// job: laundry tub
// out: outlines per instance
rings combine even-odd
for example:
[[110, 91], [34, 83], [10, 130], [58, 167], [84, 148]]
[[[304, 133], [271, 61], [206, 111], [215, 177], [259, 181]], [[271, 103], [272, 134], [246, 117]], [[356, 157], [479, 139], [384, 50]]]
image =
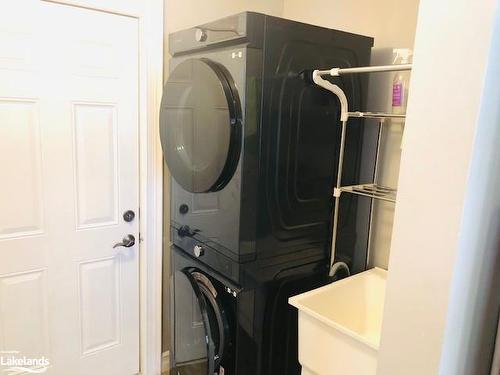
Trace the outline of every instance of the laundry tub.
[[341, 280], [325, 286], [290, 298], [288, 302], [299, 310], [299, 361], [302, 366], [302, 375], [367, 375], [376, 374], [378, 350], [379, 346], [385, 295], [385, 289], [387, 272], [379, 268], [375, 268]]

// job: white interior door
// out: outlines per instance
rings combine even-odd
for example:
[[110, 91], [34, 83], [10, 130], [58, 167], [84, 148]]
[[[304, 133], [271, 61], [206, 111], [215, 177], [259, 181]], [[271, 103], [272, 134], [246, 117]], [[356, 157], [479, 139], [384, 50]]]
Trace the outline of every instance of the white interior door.
[[[139, 344], [138, 211], [139, 207], [138, 134], [138, 22], [133, 18], [35, 0], [1, 0], [0, 5], [0, 349], [4, 362], [10, 357], [46, 358], [51, 362], [47, 373], [62, 375], [84, 374], [129, 375], [139, 372]], [[135, 246], [112, 248], [128, 234], [135, 236]], [[124, 221], [123, 212], [133, 210], [137, 216], [130, 222]], [[0, 372], [8, 367], [0, 365]]]

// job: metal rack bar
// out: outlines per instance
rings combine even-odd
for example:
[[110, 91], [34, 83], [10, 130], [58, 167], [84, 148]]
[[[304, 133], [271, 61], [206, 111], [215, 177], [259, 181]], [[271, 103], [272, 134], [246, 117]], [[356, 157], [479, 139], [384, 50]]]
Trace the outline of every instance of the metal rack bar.
[[403, 114], [394, 114], [390, 113], [374, 112], [366, 112], [356, 111], [354, 112], [348, 112], [348, 116], [352, 118], [366, 118], [377, 119], [396, 118], [400, 118], [405, 119], [407, 115]]
[[[377, 147], [375, 153], [375, 160], [373, 178], [373, 182], [377, 185], [378, 176], [378, 172], [379, 162], [378, 157], [380, 150], [381, 141], [383, 133], [383, 126], [385, 122], [384, 119], [379, 119], [378, 123], [379, 127], [377, 137]], [[370, 203], [368, 231], [367, 250], [366, 254], [365, 263], [367, 265], [369, 264], [371, 256], [372, 232], [374, 204], [374, 199], [370, 199]]]
[[[330, 276], [334, 276], [331, 271], [335, 270], [334, 263], [335, 265], [335, 257], [336, 241], [338, 229], [338, 214], [340, 203], [340, 194], [335, 194], [335, 200], [333, 220], [333, 226], [331, 246], [330, 269]], [[342, 123], [341, 136], [341, 140], [337, 173], [336, 185], [336, 189], [341, 189], [341, 181], [342, 175], [343, 163], [345, 144], [346, 130], [347, 120], [343, 120]]]
[[352, 193], [352, 194], [364, 196], [395, 203], [396, 199], [396, 195], [397, 191], [391, 188], [382, 186], [373, 183], [371, 184], [364, 184], [348, 186], [344, 186], [340, 188], [340, 192]]
[[317, 71], [319, 75], [326, 75], [337, 76], [349, 74], [364, 73], [387, 72], [412, 70], [412, 64], [399, 64], [397, 65], [370, 66], [366, 67], [344, 68], [333, 68], [329, 70], [319, 70]]

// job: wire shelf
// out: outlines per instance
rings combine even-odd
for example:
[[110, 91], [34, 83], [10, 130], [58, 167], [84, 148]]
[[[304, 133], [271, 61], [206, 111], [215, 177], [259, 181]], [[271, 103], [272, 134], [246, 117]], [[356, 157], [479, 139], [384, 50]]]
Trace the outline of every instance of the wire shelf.
[[374, 112], [365, 112], [358, 111], [354, 112], [348, 112], [348, 117], [361, 118], [381, 119], [382, 120], [388, 118], [398, 118], [405, 119], [407, 115], [403, 114], [394, 114], [390, 113]]
[[368, 264], [369, 253], [371, 238], [373, 215], [373, 205], [374, 199], [396, 203], [397, 190], [376, 184], [376, 180], [372, 183], [347, 186], [341, 186], [342, 176], [342, 172], [347, 129], [347, 123], [349, 118], [355, 118], [378, 119], [377, 123], [379, 126], [375, 159], [374, 176], [377, 176], [378, 166], [378, 160], [380, 153], [380, 145], [385, 122], [384, 119], [401, 119], [404, 121], [391, 121], [386, 123], [404, 123], [405, 114], [398, 114], [375, 112], [348, 111], [348, 100], [342, 88], [328, 80], [323, 79], [322, 76], [340, 76], [346, 74], [383, 72], [411, 70], [412, 64], [403, 64], [401, 65], [393, 65], [349, 68], [333, 68], [329, 70], [314, 70], [312, 74], [312, 79], [315, 84], [331, 92], [339, 99], [340, 105], [341, 134], [339, 155], [335, 187], [332, 192], [335, 200], [333, 219], [333, 226], [331, 242], [330, 269], [330, 276], [334, 276], [339, 268], [338, 265], [346, 263], [339, 262], [336, 256], [336, 244], [338, 231], [340, 199], [343, 192], [371, 198], [370, 215], [368, 237], [368, 253], [366, 259], [366, 263]]
[[396, 198], [397, 190], [395, 189], [371, 183], [372, 184], [362, 184], [358, 185], [344, 186], [339, 189], [341, 192], [345, 192], [368, 197], [372, 198], [386, 201], [391, 202], [396, 202]]

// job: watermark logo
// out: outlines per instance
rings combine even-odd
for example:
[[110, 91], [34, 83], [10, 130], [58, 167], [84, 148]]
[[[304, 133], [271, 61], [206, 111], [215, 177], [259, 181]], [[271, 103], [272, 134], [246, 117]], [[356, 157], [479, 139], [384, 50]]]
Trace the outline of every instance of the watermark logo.
[[0, 374], [4, 375], [31, 374], [42, 374], [46, 372], [50, 365], [49, 359], [43, 356], [42, 357], [34, 358], [21, 355], [19, 351], [0, 351]]

